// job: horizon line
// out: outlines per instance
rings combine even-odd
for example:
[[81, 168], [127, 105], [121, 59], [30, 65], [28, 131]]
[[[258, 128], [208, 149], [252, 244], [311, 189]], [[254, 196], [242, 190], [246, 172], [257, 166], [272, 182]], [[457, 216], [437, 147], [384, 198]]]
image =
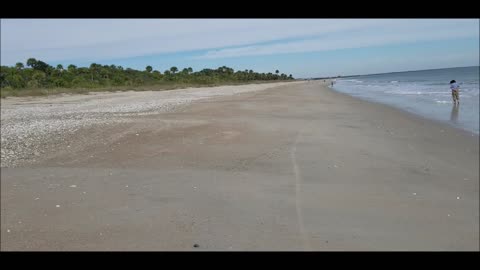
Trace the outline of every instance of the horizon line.
[[344, 75], [331, 76], [317, 77], [313, 77], [297, 78], [300, 79], [318, 79], [335, 78], [344, 77], [342, 78], [348, 77], [367, 76], [374, 75], [391, 74], [395, 73], [414, 72], [420, 71], [437, 70], [445, 69], [462, 68], [476, 67], [480, 67], [480, 65], [475, 65], [477, 66], [465, 66], [449, 67], [435, 68], [427, 69], [413, 70], [395, 71], [391, 72], [373, 73], [364, 74]]

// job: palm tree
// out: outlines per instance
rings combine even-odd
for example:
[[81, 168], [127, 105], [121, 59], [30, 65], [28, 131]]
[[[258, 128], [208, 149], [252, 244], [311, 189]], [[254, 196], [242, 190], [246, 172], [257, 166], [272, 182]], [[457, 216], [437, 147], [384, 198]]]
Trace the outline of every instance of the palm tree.
[[26, 63], [28, 67], [29, 65], [30, 67], [34, 68], [33, 67], [37, 62], [38, 61], [34, 58], [29, 58]]
[[98, 70], [98, 64], [94, 63], [93, 62], [90, 66], [91, 76], [91, 81], [95, 80], [94, 79], [94, 75]]
[[178, 70], [178, 68], [174, 66], [170, 68], [170, 70], [174, 75]]
[[275, 73], [278, 74], [279, 74], [279, 70], [276, 70]]
[[16, 66], [15, 64], [17, 70], [20, 70], [24, 68], [24, 67], [23, 63], [19, 62], [17, 64], [16, 62]]
[[75, 72], [77, 67], [75, 65], [71, 64], [67, 67], [68, 72], [74, 73]]
[[109, 77], [109, 67], [110, 66], [106, 65], [103, 66], [99, 64], [97, 67], [97, 72], [100, 76], [102, 78], [108, 79]]
[[147, 65], [146, 70], [148, 73], [152, 72], [153, 68], [151, 66], [148, 66]]

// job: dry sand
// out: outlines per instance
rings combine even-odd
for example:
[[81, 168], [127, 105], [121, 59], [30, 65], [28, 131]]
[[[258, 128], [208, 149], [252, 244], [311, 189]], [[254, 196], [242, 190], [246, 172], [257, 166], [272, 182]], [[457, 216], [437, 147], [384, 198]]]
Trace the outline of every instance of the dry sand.
[[[72, 97], [74, 105], [60, 99], [30, 99], [37, 109], [23, 99], [2, 101], [2, 151], [5, 141], [13, 149], [24, 142], [10, 142], [15, 131], [42, 139], [30, 141], [39, 152], [34, 159], [27, 155], [4, 167], [3, 160], [13, 160], [2, 155], [1, 188], [1, 250], [367, 250], [479, 250], [479, 145], [478, 136], [408, 114], [389, 107], [359, 100], [327, 89], [321, 81], [285, 84], [261, 91], [241, 91], [246, 86], [239, 86], [235, 95], [213, 95], [166, 110], [155, 101], [159, 92], [104, 94], [97, 96]], [[189, 97], [201, 95], [202, 89], [169, 91], [170, 98], [176, 101], [186, 90]], [[44, 123], [53, 126], [40, 136], [38, 124], [30, 124], [33, 113]], [[66, 121], [59, 106], [69, 110]], [[54, 124], [59, 118], [64, 129], [57, 129]], [[228, 88], [220, 87], [213, 91], [218, 94]], [[3, 130], [8, 130], [10, 138], [4, 137]], [[88, 124], [72, 125], [77, 121]]]

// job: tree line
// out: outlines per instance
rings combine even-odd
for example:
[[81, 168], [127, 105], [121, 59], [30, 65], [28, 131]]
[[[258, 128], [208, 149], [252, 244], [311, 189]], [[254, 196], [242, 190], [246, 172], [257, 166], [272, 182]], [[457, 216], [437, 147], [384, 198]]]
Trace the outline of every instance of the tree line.
[[29, 58], [25, 64], [19, 62], [14, 67], [1, 66], [0, 71], [0, 85], [2, 89], [14, 90], [19, 89], [62, 88], [92, 88], [115, 87], [129, 87], [151, 85], [166, 83], [207, 84], [213, 84], [235, 82], [261, 81], [282, 80], [295, 80], [291, 75], [282, 74], [277, 70], [273, 73], [259, 73], [252, 70], [234, 71], [234, 69], [224, 66], [214, 69], [205, 69], [194, 72], [191, 67], [185, 68], [181, 70], [174, 66], [169, 69], [162, 72], [157, 70], [153, 70], [152, 66], [148, 66], [142, 71], [115, 65], [104, 65], [93, 63], [88, 67], [78, 67], [72, 64], [65, 67], [60, 64], [54, 67], [40, 60], [33, 58]]

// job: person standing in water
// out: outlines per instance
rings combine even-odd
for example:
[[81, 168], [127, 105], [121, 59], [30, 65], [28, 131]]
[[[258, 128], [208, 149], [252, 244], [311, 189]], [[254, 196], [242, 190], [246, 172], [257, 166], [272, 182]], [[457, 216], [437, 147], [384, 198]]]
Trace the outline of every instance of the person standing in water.
[[450, 83], [450, 87], [452, 94], [453, 104], [455, 105], [459, 105], [459, 93], [460, 87], [458, 83], [454, 80], [451, 80]]

